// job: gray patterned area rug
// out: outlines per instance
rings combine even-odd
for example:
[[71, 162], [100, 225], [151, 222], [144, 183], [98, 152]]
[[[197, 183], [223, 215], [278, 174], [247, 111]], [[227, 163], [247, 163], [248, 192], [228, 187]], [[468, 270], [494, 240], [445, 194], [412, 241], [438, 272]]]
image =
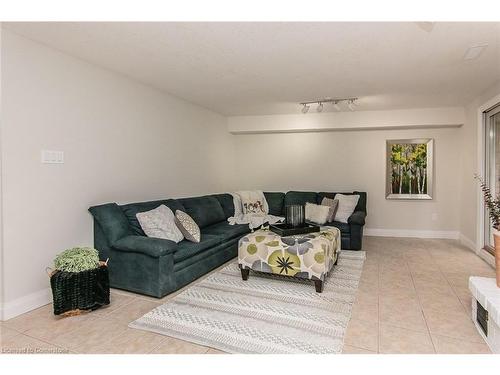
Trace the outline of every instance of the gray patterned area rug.
[[362, 271], [365, 255], [363, 251], [344, 251], [325, 282], [323, 294], [316, 293], [312, 282], [256, 273], [251, 273], [248, 281], [243, 281], [237, 263], [232, 263], [190, 287], [169, 301], [129, 324], [130, 327], [150, 331], [218, 349], [230, 353], [340, 353]]

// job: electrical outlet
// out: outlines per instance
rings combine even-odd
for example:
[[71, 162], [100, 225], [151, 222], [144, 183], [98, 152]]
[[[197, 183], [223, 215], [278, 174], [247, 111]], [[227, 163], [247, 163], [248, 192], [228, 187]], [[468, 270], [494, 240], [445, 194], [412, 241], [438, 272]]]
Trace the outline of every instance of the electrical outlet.
[[64, 152], [62, 151], [42, 150], [41, 153], [41, 163], [47, 163], [60, 164], [64, 163]]

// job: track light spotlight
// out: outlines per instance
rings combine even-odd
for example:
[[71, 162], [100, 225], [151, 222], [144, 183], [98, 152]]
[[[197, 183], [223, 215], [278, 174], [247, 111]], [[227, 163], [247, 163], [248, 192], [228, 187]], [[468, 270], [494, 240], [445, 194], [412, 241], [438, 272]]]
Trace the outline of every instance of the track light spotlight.
[[354, 111], [356, 108], [356, 102], [358, 99], [357, 97], [335, 98], [326, 97], [326, 98], [298, 103], [303, 106], [301, 110], [305, 115], [309, 110], [311, 105], [317, 104], [316, 110], [318, 113], [323, 112], [325, 103], [332, 103], [334, 110], [338, 112], [343, 111], [344, 106], [341, 107], [340, 104], [345, 103], [349, 110]]

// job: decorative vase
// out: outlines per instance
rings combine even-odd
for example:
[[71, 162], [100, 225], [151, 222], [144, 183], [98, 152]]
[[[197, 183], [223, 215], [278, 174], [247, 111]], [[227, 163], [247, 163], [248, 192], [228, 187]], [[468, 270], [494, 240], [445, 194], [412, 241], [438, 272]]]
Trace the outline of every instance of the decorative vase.
[[285, 223], [293, 228], [300, 227], [304, 226], [305, 219], [304, 210], [304, 206], [302, 205], [288, 205], [285, 209]]
[[495, 259], [496, 277], [496, 281], [497, 287], [499, 287], [500, 289], [500, 231], [496, 230], [495, 229], [493, 235], [494, 235], [495, 255]]

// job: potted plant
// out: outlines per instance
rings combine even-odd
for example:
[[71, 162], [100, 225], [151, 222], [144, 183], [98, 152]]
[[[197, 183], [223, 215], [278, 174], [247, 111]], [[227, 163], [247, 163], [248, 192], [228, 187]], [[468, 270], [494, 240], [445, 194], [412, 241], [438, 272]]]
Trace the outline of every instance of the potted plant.
[[91, 311], [110, 303], [109, 296], [109, 279], [107, 266], [107, 262], [99, 261], [98, 250], [88, 247], [77, 247], [66, 250], [58, 255], [54, 260], [55, 269], [48, 272], [53, 296], [53, 302], [54, 314], [58, 315], [62, 314], [66, 316], [78, 315], [83, 311]]
[[497, 286], [500, 288], [500, 195], [494, 198], [489, 186], [485, 182], [480, 176], [476, 175], [475, 174], [475, 178], [479, 180], [483, 196], [485, 207], [487, 208], [491, 222], [493, 231], [495, 250], [496, 281]]

